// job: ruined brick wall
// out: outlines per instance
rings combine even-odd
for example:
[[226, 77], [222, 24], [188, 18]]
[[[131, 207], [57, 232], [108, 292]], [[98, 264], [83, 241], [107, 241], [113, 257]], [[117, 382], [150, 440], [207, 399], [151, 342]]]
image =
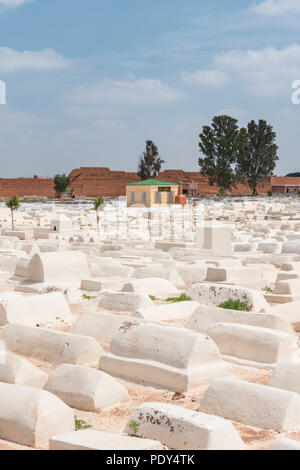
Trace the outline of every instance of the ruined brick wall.
[[271, 180], [272, 186], [289, 185], [300, 185], [300, 178], [298, 177], [272, 177]]
[[[131, 173], [120, 171], [112, 171], [108, 168], [91, 168], [84, 167], [74, 170], [70, 173], [71, 184], [70, 186], [75, 189], [76, 196], [80, 196], [95, 197], [101, 195], [105, 197], [111, 196], [114, 197], [126, 194], [125, 185], [128, 183], [140, 180], [137, 173]], [[181, 181], [185, 183], [194, 182], [198, 185], [198, 194], [217, 194], [218, 188], [210, 186], [207, 178], [202, 175], [198, 172], [186, 172], [182, 170], [164, 170], [158, 175], [158, 179], [166, 181], [177, 182]], [[231, 192], [234, 194], [251, 194], [250, 188], [246, 185], [238, 185], [238, 187]], [[260, 185], [258, 189], [260, 193], [267, 193], [271, 188], [271, 181], [269, 178], [264, 185]]]
[[0, 178], [0, 197], [7, 198], [17, 195], [18, 197], [31, 196], [43, 197], [44, 196], [54, 196], [54, 192], [53, 187], [54, 184], [52, 179], [40, 178], [24, 178], [4, 179]]
[[140, 179], [136, 173], [132, 173], [120, 171], [112, 171], [108, 168], [87, 168], [83, 167], [79, 169], [73, 170], [70, 175], [70, 187], [75, 189], [76, 196], [96, 197], [98, 196], [111, 197], [115, 197], [126, 194], [125, 185], [131, 182], [139, 181]]
[[[197, 183], [198, 187], [198, 194], [217, 194], [220, 189], [214, 186], [210, 186], [208, 178], [202, 175], [198, 172], [187, 172], [180, 170], [165, 170], [159, 174], [159, 179], [170, 181], [188, 183], [193, 182]], [[251, 194], [251, 190], [248, 185], [240, 184], [236, 188], [231, 191], [232, 194]], [[265, 183], [258, 186], [258, 193], [267, 193], [271, 188], [271, 181], [269, 178]]]
[[[125, 195], [125, 184], [140, 180], [136, 172], [112, 171], [108, 168], [102, 167], [82, 167], [74, 170], [70, 174], [71, 183], [69, 188], [75, 188], [75, 196], [95, 197], [99, 196], [110, 197], [116, 197], [121, 195]], [[13, 179], [0, 179], [0, 197], [10, 197], [15, 194], [20, 197], [27, 196], [54, 196], [53, 185], [53, 179], [33, 178], [15, 178]], [[207, 178], [202, 175], [198, 172], [186, 172], [182, 170], [164, 170], [158, 176], [159, 179], [167, 181], [177, 182], [181, 181], [185, 183], [193, 182], [197, 184], [198, 188], [198, 194], [217, 194], [218, 188], [210, 186]], [[273, 177], [266, 180], [263, 185], [259, 185], [258, 190], [259, 193], [266, 193], [271, 190], [272, 186], [290, 184], [300, 184], [300, 178], [282, 177]], [[238, 187], [231, 192], [234, 194], [251, 194], [250, 188], [246, 185], [238, 185]]]

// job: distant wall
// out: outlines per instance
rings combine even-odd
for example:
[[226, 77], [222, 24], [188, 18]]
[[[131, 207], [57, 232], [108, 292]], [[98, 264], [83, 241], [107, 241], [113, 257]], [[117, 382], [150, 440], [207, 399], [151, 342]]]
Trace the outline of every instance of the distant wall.
[[54, 183], [52, 179], [34, 178], [24, 178], [4, 179], [0, 178], [0, 197], [5, 198], [11, 197], [16, 194], [18, 197], [31, 196], [36, 196], [40, 197], [45, 196], [54, 196], [54, 191], [53, 189]]
[[[82, 168], [73, 170], [70, 175], [71, 183], [71, 187], [75, 189], [76, 196], [82, 196], [95, 197], [101, 195], [105, 197], [109, 196], [114, 197], [126, 194], [125, 186], [127, 183], [139, 181], [140, 179], [136, 173], [131, 173], [120, 171], [112, 171], [108, 168], [95, 168], [82, 167]], [[166, 181], [177, 182], [181, 181], [185, 183], [194, 182], [198, 185], [198, 194], [214, 194], [218, 193], [218, 188], [210, 186], [207, 178], [202, 175], [198, 172], [186, 172], [182, 170], [165, 170], [158, 174], [158, 179]], [[246, 185], [238, 185], [238, 187], [231, 192], [234, 194], [250, 194], [252, 190]], [[271, 178], [264, 185], [260, 185], [258, 189], [260, 193], [267, 193], [271, 188]]]
[[108, 196], [114, 197], [126, 194], [125, 185], [131, 182], [139, 181], [140, 179], [136, 173], [131, 173], [120, 171], [112, 171], [108, 168], [94, 167], [96, 168], [82, 167], [83, 168], [73, 170], [70, 174], [70, 181], [71, 179], [70, 187], [75, 188], [75, 195], [78, 196], [95, 197], [99, 196], [110, 197]]
[[278, 185], [278, 186], [283, 185], [300, 185], [300, 177], [272, 177], [271, 180], [272, 180], [272, 184], [273, 186]]
[[[75, 196], [95, 197], [99, 196], [110, 197], [115, 197], [126, 194], [125, 185], [131, 182], [135, 182], [140, 180], [136, 172], [112, 171], [108, 168], [102, 167], [82, 167], [74, 170], [70, 174], [71, 183], [69, 188], [75, 188]], [[29, 196], [54, 196], [53, 180], [49, 178], [26, 178], [0, 179], [0, 197], [7, 198], [16, 195], [20, 197]], [[159, 179], [167, 181], [176, 182], [182, 181], [185, 183], [195, 182], [198, 187], [198, 194], [217, 194], [218, 188], [210, 186], [207, 178], [202, 175], [198, 172], [186, 172], [182, 170], [164, 170], [158, 176]], [[300, 178], [292, 177], [273, 177], [267, 179], [263, 185], [259, 185], [258, 190], [259, 193], [267, 193], [273, 186], [292, 185], [300, 184]], [[251, 194], [250, 188], [246, 185], [240, 185], [231, 192], [234, 194]]]

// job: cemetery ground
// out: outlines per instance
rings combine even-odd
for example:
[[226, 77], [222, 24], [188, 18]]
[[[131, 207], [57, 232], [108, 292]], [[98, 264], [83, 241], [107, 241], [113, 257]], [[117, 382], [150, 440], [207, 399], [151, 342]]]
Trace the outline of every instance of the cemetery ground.
[[24, 203], [15, 216], [15, 230], [11, 230], [8, 209], [0, 208], [0, 450], [112, 449], [239, 450], [300, 449], [300, 234], [300, 201], [296, 198], [233, 198], [212, 198], [180, 208], [149, 210], [137, 206], [127, 210], [122, 200], [111, 200], [100, 214], [100, 226], [96, 227], [96, 216], [88, 205]]

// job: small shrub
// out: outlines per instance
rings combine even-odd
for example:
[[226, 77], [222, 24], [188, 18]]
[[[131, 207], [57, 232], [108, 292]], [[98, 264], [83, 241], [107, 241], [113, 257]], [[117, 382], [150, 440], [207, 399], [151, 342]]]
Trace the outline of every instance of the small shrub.
[[91, 300], [97, 298], [95, 296], [91, 296], [84, 294], [82, 295], [83, 299], [87, 300]]
[[188, 301], [192, 301], [192, 299], [185, 294], [181, 294], [181, 296], [177, 298], [178, 297], [174, 298], [169, 298], [165, 300], [168, 302], [172, 302], [172, 303]]
[[135, 422], [137, 421], [132, 420], [128, 425], [134, 435], [136, 435], [138, 431], [139, 427], [139, 423]]
[[232, 310], [243, 311], [250, 312], [251, 310], [251, 308], [247, 302], [244, 302], [240, 300], [229, 299], [228, 301], [224, 302], [217, 306], [220, 308]]
[[267, 193], [268, 197], [272, 197], [273, 195], [273, 191], [269, 190]]
[[270, 294], [273, 293], [273, 289], [271, 287], [267, 286], [261, 290], [263, 291]]
[[149, 295], [149, 298], [153, 301], [157, 300], [156, 296]]
[[75, 416], [75, 431], [83, 430], [92, 428], [93, 427], [84, 421], [79, 419], [78, 420]]

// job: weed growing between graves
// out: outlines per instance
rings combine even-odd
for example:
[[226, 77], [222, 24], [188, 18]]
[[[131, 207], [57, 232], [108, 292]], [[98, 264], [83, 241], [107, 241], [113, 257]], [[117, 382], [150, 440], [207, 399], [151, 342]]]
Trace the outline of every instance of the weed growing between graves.
[[132, 420], [128, 425], [134, 435], [136, 435], [138, 431], [139, 427], [139, 423], [135, 422], [137, 421]]
[[157, 300], [156, 296], [149, 295], [149, 298], [153, 301]]
[[247, 302], [243, 302], [240, 300], [238, 300], [230, 299], [225, 302], [224, 302], [217, 306], [220, 308], [232, 310], [243, 311], [249, 312], [251, 311], [251, 307]]
[[75, 416], [75, 431], [84, 430], [92, 428], [93, 427], [84, 421], [79, 419], [78, 420]]
[[192, 299], [185, 294], [181, 294], [181, 296], [180, 297], [170, 298], [166, 299], [167, 302], [172, 302], [172, 303], [188, 301], [192, 301]]
[[273, 293], [273, 289], [271, 287], [267, 286], [261, 290], [265, 292], [267, 292], [265, 293], [271, 294]]
[[96, 298], [95, 296], [91, 296], [84, 294], [82, 295], [83, 299], [88, 300], [92, 300]]

